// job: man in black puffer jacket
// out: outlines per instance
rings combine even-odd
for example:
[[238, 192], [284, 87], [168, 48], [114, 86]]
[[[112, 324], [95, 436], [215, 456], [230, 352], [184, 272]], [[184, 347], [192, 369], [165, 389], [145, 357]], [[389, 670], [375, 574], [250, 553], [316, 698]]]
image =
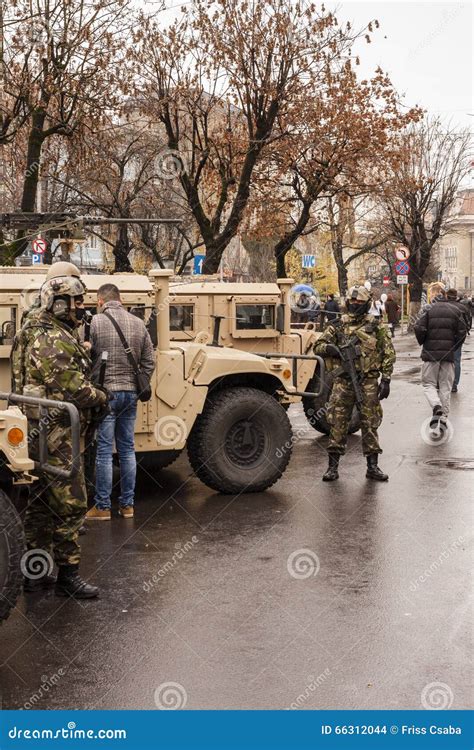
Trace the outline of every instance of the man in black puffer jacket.
[[446, 294], [443, 290], [433, 303], [425, 308], [414, 326], [415, 334], [419, 344], [423, 346], [421, 354], [422, 362], [422, 386], [426, 397], [433, 411], [432, 426], [436, 425], [438, 420], [445, 421], [449, 411], [451, 392], [455, 376], [454, 351], [463, 344], [467, 332], [466, 319], [459, 308], [459, 304], [446, 298]]

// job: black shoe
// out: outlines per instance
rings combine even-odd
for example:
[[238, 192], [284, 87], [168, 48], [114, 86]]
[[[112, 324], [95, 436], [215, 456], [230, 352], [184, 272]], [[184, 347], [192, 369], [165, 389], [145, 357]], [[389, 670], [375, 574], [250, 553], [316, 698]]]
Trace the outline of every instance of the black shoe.
[[60, 566], [55, 591], [56, 595], [61, 596], [69, 596], [78, 599], [84, 599], [95, 598], [99, 595], [99, 591], [98, 587], [89, 584], [80, 577], [78, 570], [79, 565], [71, 565], [67, 566]]
[[458, 388], [456, 384], [453, 384], [451, 391], [452, 393], [456, 393], [458, 392]]
[[25, 576], [24, 581], [23, 588], [24, 592], [28, 593], [32, 593], [51, 588], [56, 584], [56, 577], [51, 575], [45, 575], [40, 578], [36, 579], [32, 579]]
[[435, 406], [433, 409], [432, 417], [430, 421], [430, 428], [433, 429], [437, 429], [439, 425], [439, 421], [440, 419], [443, 415], [443, 410], [441, 406]]
[[323, 481], [334, 481], [339, 478], [338, 469], [339, 462], [340, 458], [339, 454], [330, 453], [328, 455], [329, 461], [328, 468], [322, 478]]
[[84, 535], [87, 533], [87, 529], [85, 525], [83, 525], [79, 528], [78, 532], [79, 536]]
[[378, 465], [378, 454], [372, 454], [367, 456], [367, 467], [366, 478], [372, 479], [378, 481], [386, 481], [389, 479], [388, 475], [382, 472]]

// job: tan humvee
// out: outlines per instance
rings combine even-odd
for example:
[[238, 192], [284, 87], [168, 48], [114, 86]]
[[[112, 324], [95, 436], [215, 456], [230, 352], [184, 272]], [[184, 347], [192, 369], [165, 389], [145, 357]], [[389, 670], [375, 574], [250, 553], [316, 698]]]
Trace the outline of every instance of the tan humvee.
[[[97, 288], [110, 281], [119, 287], [124, 306], [143, 316], [156, 343], [156, 368], [152, 381], [153, 398], [148, 403], [139, 403], [135, 433], [136, 449], [144, 469], [151, 471], [170, 463], [186, 445], [191, 464], [198, 477], [211, 488], [226, 493], [253, 492], [264, 490], [278, 480], [286, 467], [291, 453], [291, 427], [282, 404], [289, 401], [297, 391], [290, 362], [282, 356], [269, 359], [232, 347], [212, 346], [193, 337], [170, 341], [170, 311], [169, 270], [156, 270], [147, 277], [133, 274], [83, 275], [87, 288], [86, 307], [95, 307]], [[20, 328], [22, 315], [34, 302], [46, 272], [45, 266], [39, 270], [28, 268], [0, 269], [0, 391], [10, 388], [10, 352], [14, 333]]]
[[[286, 398], [287, 402], [301, 401], [308, 421], [317, 431], [328, 434], [330, 429], [326, 417], [328, 400], [332, 389], [331, 360], [326, 361], [326, 372], [323, 385], [321, 381], [318, 360], [312, 355], [314, 345], [321, 334], [310, 321], [298, 328], [291, 323], [290, 290], [294, 283], [292, 279], [280, 279], [275, 283], [225, 283], [213, 279], [194, 281], [189, 283], [177, 282], [171, 283], [170, 290], [171, 339], [178, 341], [197, 339], [203, 341], [217, 338], [216, 320], [219, 316], [218, 342], [225, 346], [258, 354], [274, 353], [291, 358], [297, 394]], [[355, 407], [349, 431], [354, 432], [359, 429], [360, 416]]]

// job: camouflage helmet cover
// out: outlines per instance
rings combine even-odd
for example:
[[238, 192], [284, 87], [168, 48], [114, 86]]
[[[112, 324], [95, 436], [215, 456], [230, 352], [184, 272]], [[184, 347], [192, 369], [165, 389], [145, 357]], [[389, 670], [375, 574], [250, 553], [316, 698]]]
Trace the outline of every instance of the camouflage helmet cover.
[[363, 284], [358, 286], [354, 286], [349, 289], [347, 295], [347, 301], [353, 301], [368, 302], [372, 300], [372, 294]]
[[76, 265], [72, 263], [64, 261], [59, 261], [51, 265], [47, 273], [46, 277], [46, 281], [55, 278], [66, 276], [70, 276], [80, 278], [80, 272]]
[[80, 279], [75, 276], [62, 276], [48, 279], [44, 282], [41, 288], [40, 293], [41, 308], [47, 310], [51, 310], [54, 299], [61, 296], [76, 297], [80, 296], [86, 293], [86, 287]]

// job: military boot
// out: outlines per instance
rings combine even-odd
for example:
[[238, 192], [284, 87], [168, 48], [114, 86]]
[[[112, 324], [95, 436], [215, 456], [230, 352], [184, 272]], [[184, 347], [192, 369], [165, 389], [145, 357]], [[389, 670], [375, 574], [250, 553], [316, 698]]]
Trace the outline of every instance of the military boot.
[[55, 590], [56, 595], [61, 596], [70, 596], [77, 599], [87, 599], [97, 597], [99, 593], [98, 587], [89, 584], [80, 577], [78, 569], [79, 565], [66, 565], [59, 567], [58, 577]]
[[328, 467], [325, 473], [322, 478], [323, 481], [334, 481], [339, 478], [338, 469], [339, 461], [340, 457], [339, 454], [333, 453], [329, 453], [328, 456], [329, 462]]
[[378, 465], [378, 454], [367, 455], [367, 467], [366, 478], [373, 479], [379, 481], [386, 481], [389, 479], [388, 475], [382, 472]]

